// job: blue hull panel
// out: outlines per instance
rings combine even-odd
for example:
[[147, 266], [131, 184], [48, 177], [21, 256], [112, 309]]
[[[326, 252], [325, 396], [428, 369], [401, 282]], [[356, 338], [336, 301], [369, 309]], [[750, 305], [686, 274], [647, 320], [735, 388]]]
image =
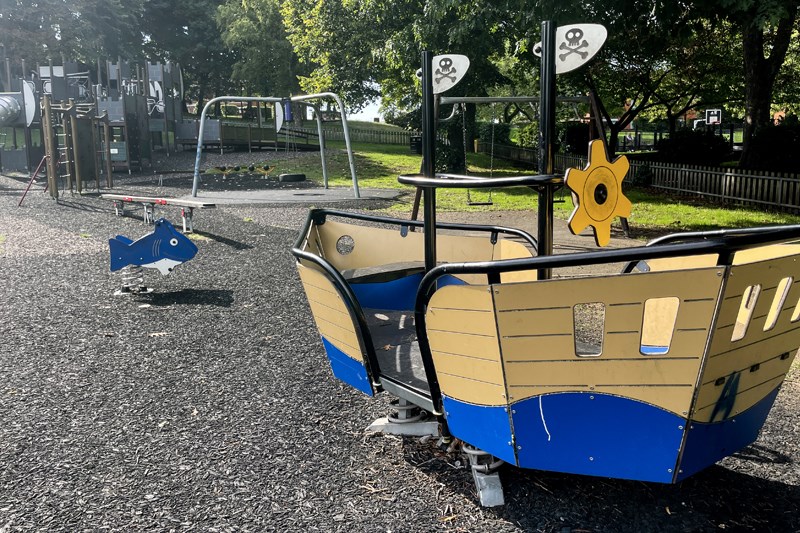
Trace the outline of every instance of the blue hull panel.
[[443, 403], [448, 427], [452, 435], [511, 464], [516, 464], [516, 459], [514, 454], [508, 409], [504, 406], [485, 406], [470, 404], [444, 396]]
[[756, 404], [742, 413], [721, 422], [709, 423], [703, 423], [693, 422], [687, 438], [684, 454], [682, 458], [678, 478], [678, 482], [749, 445], [756, 440], [761, 429], [770, 411], [779, 391], [779, 387], [772, 391]]
[[626, 479], [671, 483], [686, 420], [660, 408], [631, 399], [595, 393], [574, 393], [551, 394], [527, 399], [513, 405], [513, 421], [517, 448], [518, 466], [525, 468]]
[[[380, 309], [402, 311], [414, 309], [417, 292], [423, 273], [417, 273], [399, 279], [381, 283], [351, 283], [350, 286], [362, 308]], [[438, 288], [449, 285], [465, 284], [464, 282], [452, 276], [447, 275], [440, 279], [437, 284]]]
[[393, 310], [413, 310], [417, 291], [422, 277], [422, 273], [417, 273], [395, 280], [382, 283], [351, 283], [350, 286], [355, 294], [358, 301], [362, 308], [367, 308]]
[[335, 377], [370, 396], [375, 396], [365, 367], [361, 362], [355, 360], [337, 348], [326, 339], [322, 337], [323, 344], [331, 365], [332, 370]]

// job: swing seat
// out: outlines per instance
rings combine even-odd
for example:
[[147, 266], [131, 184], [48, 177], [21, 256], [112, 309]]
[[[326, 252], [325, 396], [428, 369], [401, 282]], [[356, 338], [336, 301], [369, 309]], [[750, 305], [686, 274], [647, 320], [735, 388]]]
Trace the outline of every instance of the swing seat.
[[472, 200], [471, 193], [469, 189], [467, 189], [467, 206], [490, 206], [494, 205], [492, 198], [492, 192], [490, 188], [488, 195], [485, 200]]
[[285, 173], [279, 175], [279, 182], [283, 183], [294, 182], [301, 182], [306, 180], [306, 175], [301, 173]]

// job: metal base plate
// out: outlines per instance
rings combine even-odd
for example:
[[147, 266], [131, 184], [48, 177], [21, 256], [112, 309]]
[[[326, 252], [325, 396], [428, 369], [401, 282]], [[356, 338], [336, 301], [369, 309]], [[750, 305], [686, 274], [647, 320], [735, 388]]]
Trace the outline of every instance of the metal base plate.
[[366, 430], [368, 433], [379, 433], [404, 436], [413, 436], [417, 437], [432, 436], [439, 436], [439, 431], [438, 422], [434, 420], [423, 421], [404, 423], [391, 422], [387, 417], [383, 417], [374, 421]]
[[472, 470], [473, 477], [481, 505], [485, 507], [492, 507], [504, 505], [504, 494], [500, 478], [498, 473], [484, 474]]
[[125, 296], [145, 294], [151, 293], [155, 290], [153, 288], [143, 287], [137, 290], [130, 290], [118, 289], [114, 292], [114, 296]]

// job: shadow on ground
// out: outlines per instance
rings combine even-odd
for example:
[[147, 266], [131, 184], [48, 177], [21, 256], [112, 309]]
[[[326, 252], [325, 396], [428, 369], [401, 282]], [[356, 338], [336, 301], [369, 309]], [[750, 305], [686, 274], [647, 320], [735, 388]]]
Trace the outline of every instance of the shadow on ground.
[[232, 290], [181, 289], [183, 290], [163, 293], [152, 293], [140, 295], [138, 300], [142, 303], [147, 303], [154, 306], [187, 305], [200, 305], [222, 307], [228, 308], [232, 306], [234, 299]]

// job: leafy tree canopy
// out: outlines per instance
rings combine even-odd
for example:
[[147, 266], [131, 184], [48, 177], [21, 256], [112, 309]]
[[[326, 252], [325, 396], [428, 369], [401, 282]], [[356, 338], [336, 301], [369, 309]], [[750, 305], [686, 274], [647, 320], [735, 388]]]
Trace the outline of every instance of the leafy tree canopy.
[[237, 59], [232, 68], [232, 79], [239, 83], [247, 94], [256, 94], [264, 96], [282, 96], [299, 90], [298, 74], [304, 73], [298, 67], [298, 62], [287, 36], [280, 12], [279, 0], [230, 0], [219, 7], [217, 21], [222, 34], [222, 41], [235, 55]]

